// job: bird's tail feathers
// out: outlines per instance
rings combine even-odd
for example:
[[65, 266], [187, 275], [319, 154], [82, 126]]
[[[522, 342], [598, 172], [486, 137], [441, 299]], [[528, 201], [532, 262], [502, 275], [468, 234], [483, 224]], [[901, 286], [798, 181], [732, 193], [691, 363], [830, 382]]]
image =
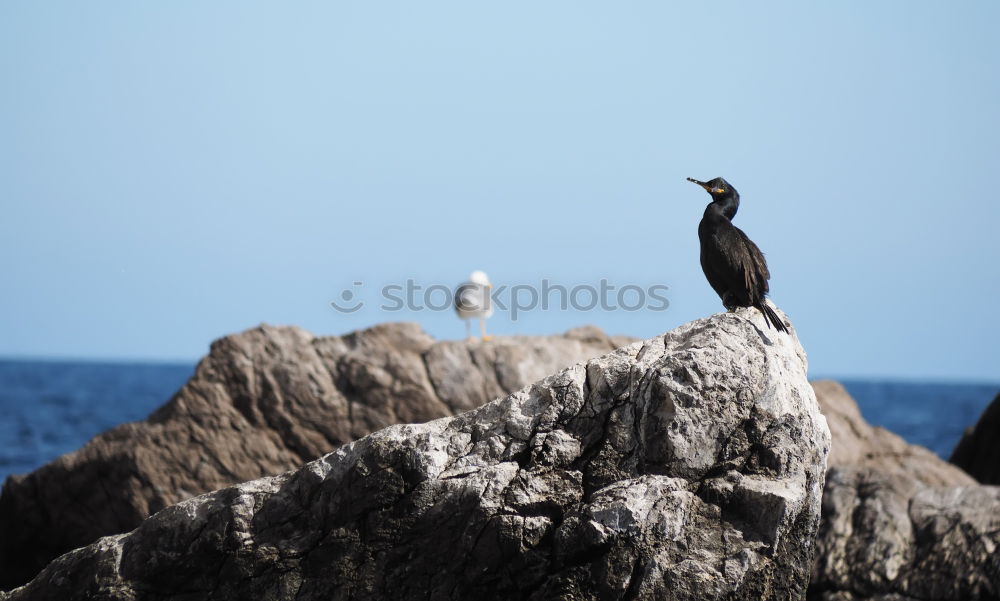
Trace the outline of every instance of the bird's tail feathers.
[[766, 301], [762, 300], [757, 307], [762, 313], [764, 316], [766, 321], [778, 331], [788, 333], [788, 328], [784, 322]]

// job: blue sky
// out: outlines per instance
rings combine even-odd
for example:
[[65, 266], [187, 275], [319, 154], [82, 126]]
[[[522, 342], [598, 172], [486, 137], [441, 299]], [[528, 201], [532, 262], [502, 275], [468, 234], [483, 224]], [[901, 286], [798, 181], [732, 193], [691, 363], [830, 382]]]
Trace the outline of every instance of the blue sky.
[[[742, 192], [743, 204], [736, 221], [768, 255], [773, 299], [790, 315], [810, 356], [812, 375], [1000, 380], [1000, 283], [996, 173], [1000, 160], [1000, 55], [995, 29], [1000, 10], [997, 2], [755, 3], [567, 2], [212, 2], [131, 3], [7, 2], [0, 7], [0, 355], [190, 360], [204, 354], [211, 339], [265, 322], [300, 325], [316, 333], [340, 333], [388, 320], [415, 320], [439, 338], [461, 338], [464, 327], [450, 312], [383, 312], [374, 303], [380, 286], [412, 279], [423, 284], [458, 284], [473, 268], [487, 270], [495, 284], [538, 283], [667, 285], [667, 311], [533, 311], [516, 320], [499, 313], [489, 325], [498, 334], [557, 332], [591, 322], [611, 332], [647, 337], [723, 309], [699, 270], [696, 228], [708, 196], [683, 178], [723, 176]], [[348, 316], [329, 307], [345, 287], [357, 290], [368, 306]]]

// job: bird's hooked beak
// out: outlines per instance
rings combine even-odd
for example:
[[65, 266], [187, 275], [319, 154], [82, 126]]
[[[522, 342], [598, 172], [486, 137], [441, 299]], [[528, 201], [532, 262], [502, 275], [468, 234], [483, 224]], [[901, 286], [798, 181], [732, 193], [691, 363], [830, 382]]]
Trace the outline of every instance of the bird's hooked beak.
[[725, 192], [722, 188], [712, 188], [708, 183], [700, 181], [690, 177], [687, 178], [687, 180], [700, 186], [704, 189], [711, 194], [721, 194]]

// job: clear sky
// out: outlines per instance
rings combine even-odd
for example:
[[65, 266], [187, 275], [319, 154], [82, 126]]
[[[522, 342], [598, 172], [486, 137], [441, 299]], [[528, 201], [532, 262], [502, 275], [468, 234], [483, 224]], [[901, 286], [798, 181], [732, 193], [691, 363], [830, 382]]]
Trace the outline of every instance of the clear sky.
[[[459, 338], [465, 330], [450, 311], [381, 311], [376, 298], [382, 285], [403, 282], [455, 285], [480, 268], [498, 285], [531, 284], [545, 278], [568, 286], [599, 283], [669, 286], [667, 311], [532, 311], [515, 320], [499, 312], [489, 325], [498, 334], [557, 332], [590, 322], [612, 332], [648, 337], [723, 308], [699, 269], [696, 227], [709, 196], [683, 178], [723, 176], [741, 192], [743, 203], [736, 221], [769, 257], [773, 300], [792, 317], [817, 375], [1000, 380], [1000, 195], [995, 187], [1000, 160], [1000, 2], [699, 3], [635, 2], [240, 2], [4, 2], [0, 8], [0, 356], [195, 359], [213, 339], [263, 322], [300, 325], [316, 333], [341, 333], [387, 320], [417, 320], [436, 337]], [[369, 304], [353, 314], [337, 313], [330, 305], [346, 287]]]

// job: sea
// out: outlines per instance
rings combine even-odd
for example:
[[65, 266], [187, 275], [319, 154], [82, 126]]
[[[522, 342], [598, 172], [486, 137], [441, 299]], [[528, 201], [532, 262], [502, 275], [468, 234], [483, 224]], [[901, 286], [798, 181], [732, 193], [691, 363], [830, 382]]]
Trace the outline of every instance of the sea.
[[[97, 434], [119, 424], [142, 419], [169, 399], [194, 372], [194, 363], [170, 364], [63, 361], [0, 360], [0, 483], [9, 475], [30, 472], [62, 454], [75, 450]], [[868, 421], [897, 433], [909, 442], [922, 445], [947, 459], [964, 430], [975, 423], [987, 405], [1000, 391], [1000, 384], [923, 382], [859, 379], [841, 379]]]

